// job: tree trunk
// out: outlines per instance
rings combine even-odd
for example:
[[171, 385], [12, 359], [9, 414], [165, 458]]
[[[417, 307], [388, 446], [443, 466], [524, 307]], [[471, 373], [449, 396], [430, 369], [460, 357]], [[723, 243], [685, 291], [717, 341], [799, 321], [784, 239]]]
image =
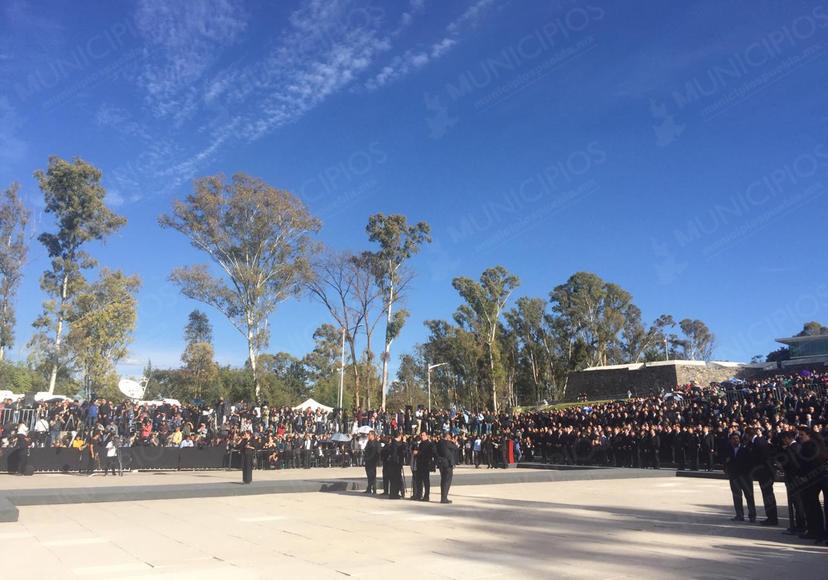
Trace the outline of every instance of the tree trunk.
[[388, 376], [388, 370], [390, 359], [390, 355], [391, 343], [394, 339], [389, 336], [388, 329], [391, 323], [393, 299], [394, 299], [394, 287], [392, 282], [390, 287], [387, 311], [386, 328], [386, 337], [383, 357], [382, 376], [382, 388], [381, 399], [382, 403], [381, 408], [385, 410], [386, 400], [386, 395]]
[[64, 274], [62, 283], [57, 322], [52, 365], [49, 384], [49, 395], [54, 394], [60, 357], [60, 348], [62, 341], [62, 335], [64, 320], [63, 311], [65, 302], [67, 297], [68, 287], [68, 275]]
[[495, 376], [495, 369], [493, 355], [493, 346], [490, 342], [488, 345], [488, 349], [490, 368], [492, 389], [492, 393], [493, 411], [496, 414], [498, 411], [497, 394], [497, 390]]
[[254, 393], [255, 401], [258, 401], [260, 396], [260, 387], [257, 369], [257, 354], [255, 344], [255, 335], [252, 327], [252, 323], [249, 319], [247, 337], [248, 341], [249, 361], [253, 375], [254, 387]]
[[[361, 397], [359, 366], [356, 354], [355, 338], [349, 333], [347, 333], [347, 337], [353, 366], [353, 373], [355, 382], [354, 387], [354, 408], [359, 408]], [[344, 406], [344, 399], [343, 404]]]

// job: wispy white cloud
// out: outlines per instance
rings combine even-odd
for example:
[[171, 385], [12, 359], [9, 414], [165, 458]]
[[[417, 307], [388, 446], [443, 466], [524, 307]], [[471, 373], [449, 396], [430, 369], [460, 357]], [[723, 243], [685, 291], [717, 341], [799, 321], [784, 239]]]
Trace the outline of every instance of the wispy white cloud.
[[423, 67], [427, 64], [442, 57], [456, 45], [465, 31], [477, 25], [494, 0], [479, 0], [470, 6], [458, 17], [449, 23], [445, 29], [445, 35], [432, 43], [425, 49], [416, 50], [410, 49], [394, 57], [390, 63], [386, 64], [375, 74], [365, 82], [365, 88], [375, 90], [384, 86], [390, 82], [397, 80]]
[[0, 96], [0, 174], [4, 173], [12, 168], [12, 166], [23, 158], [29, 145], [19, 136], [19, 131], [21, 124], [21, 120], [14, 108], [6, 97]]
[[139, 83], [147, 92], [148, 101], [158, 115], [172, 117], [178, 120], [185, 119], [198, 108], [199, 94], [193, 85], [215, 64], [223, 49], [234, 44], [246, 28], [246, 15], [240, 6], [227, 0], [216, 0], [193, 2], [169, 2], [165, 0], [142, 0], [138, 5], [135, 18], [136, 27], [145, 40], [145, 65], [138, 78]]
[[[406, 47], [406, 29], [424, 12], [425, 0], [412, 0], [400, 13], [384, 4], [369, 6], [354, 0], [306, 0], [289, 15], [283, 27], [256, 58], [231, 60], [231, 47], [240, 42], [249, 18], [226, 0], [217, 0], [208, 6], [165, 2], [161, 0], [143, 0], [136, 15], [136, 26], [146, 37], [146, 63], [138, 79], [146, 94], [147, 101], [157, 117], [173, 120], [176, 128], [190, 122], [199, 138], [191, 140], [199, 144], [184, 155], [167, 155], [165, 166], [155, 172], [168, 189], [192, 178], [230, 142], [252, 142], [279, 127], [294, 122], [330, 98], [352, 86], [375, 89], [415, 71], [444, 56], [479, 19], [493, 0], [479, 0], [446, 25], [434, 41], [419, 47]], [[99, 111], [99, 122], [120, 125], [127, 131], [132, 131], [112, 110]]]

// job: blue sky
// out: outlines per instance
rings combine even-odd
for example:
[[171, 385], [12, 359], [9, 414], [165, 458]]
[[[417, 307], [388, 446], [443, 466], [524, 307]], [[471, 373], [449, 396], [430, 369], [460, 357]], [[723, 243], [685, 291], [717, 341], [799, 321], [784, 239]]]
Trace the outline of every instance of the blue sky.
[[[319, 239], [339, 249], [366, 249], [364, 226], [371, 212], [400, 213], [432, 224], [434, 243], [412, 262], [417, 274], [406, 303], [413, 314], [394, 348], [397, 355], [424, 338], [423, 320], [449, 317], [459, 301], [450, 284], [454, 275], [478, 276], [484, 268], [501, 263], [522, 278], [520, 294], [544, 296], [576, 270], [590, 270], [630, 290], [649, 321], [663, 313], [706, 320], [718, 337], [717, 358], [741, 361], [774, 348], [773, 338], [796, 332], [806, 320], [828, 321], [826, 226], [828, 163], [828, 56], [828, 4], [821, 2], [645, 2], [630, 6], [604, 1], [361, 2], [312, 0], [279, 2], [27, 2], [7, 0], [0, 8], [0, 186], [17, 179], [35, 216], [34, 230], [51, 226], [31, 173], [46, 166], [48, 155], [81, 156], [102, 169], [111, 205], [130, 220], [127, 227], [94, 252], [102, 264], [142, 275], [139, 320], [126, 372], [137, 372], [148, 358], [161, 367], [178, 365], [187, 313], [196, 306], [165, 280], [173, 267], [202, 260], [177, 233], [159, 230], [156, 217], [189, 191], [193, 176], [245, 171], [298, 194], [325, 223]], [[283, 304], [273, 317], [271, 349], [301, 355], [311, 348], [313, 329], [329, 319], [321, 306], [307, 300]], [[19, 298], [16, 358], [21, 358], [43, 298], [37, 280], [48, 261], [35, 241]], [[244, 340], [217, 314], [212, 313], [219, 361], [238, 365], [246, 358]]]

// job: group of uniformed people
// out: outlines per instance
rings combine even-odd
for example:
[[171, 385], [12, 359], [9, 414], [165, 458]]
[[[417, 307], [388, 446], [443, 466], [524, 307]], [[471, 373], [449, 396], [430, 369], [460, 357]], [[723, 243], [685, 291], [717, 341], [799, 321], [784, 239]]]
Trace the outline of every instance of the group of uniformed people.
[[366, 493], [377, 495], [377, 466], [382, 465], [383, 493], [390, 499], [402, 499], [406, 494], [405, 480], [403, 470], [406, 464], [410, 464], [413, 475], [413, 489], [409, 499], [419, 501], [430, 501], [430, 474], [436, 470], [440, 471], [441, 503], [453, 503], [448, 498], [453, 476], [453, 471], [459, 460], [459, 448], [453, 435], [446, 433], [438, 439], [423, 431], [409, 443], [404, 438], [402, 432], [398, 432], [381, 442], [374, 432], [370, 432], [364, 452], [364, 463], [367, 479]]

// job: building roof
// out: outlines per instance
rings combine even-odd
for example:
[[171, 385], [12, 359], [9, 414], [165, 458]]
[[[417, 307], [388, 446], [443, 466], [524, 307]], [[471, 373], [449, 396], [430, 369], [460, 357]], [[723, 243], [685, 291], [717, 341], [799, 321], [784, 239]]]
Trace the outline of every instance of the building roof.
[[822, 334], [824, 335], [815, 335], [797, 336], [785, 338], [778, 338], [774, 340], [780, 343], [789, 345], [815, 341], [822, 340], [828, 340], [828, 335]]

